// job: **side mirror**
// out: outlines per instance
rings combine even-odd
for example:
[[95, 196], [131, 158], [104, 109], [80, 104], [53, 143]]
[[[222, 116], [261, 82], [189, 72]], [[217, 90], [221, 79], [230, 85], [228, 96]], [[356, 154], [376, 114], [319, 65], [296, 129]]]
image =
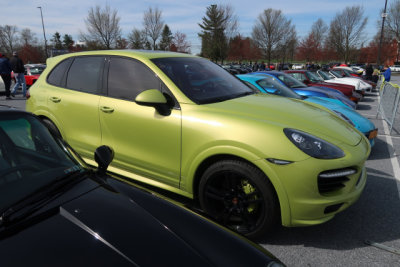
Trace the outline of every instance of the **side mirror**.
[[112, 161], [114, 157], [114, 151], [108, 146], [104, 145], [97, 148], [94, 155], [95, 160], [98, 165], [98, 172], [102, 174], [104, 174], [106, 171], [109, 165]]
[[155, 89], [150, 89], [144, 91], [137, 95], [135, 99], [135, 101], [138, 105], [154, 107], [161, 115], [166, 116], [170, 115], [171, 113], [171, 109], [168, 104], [168, 102], [166, 98], [159, 90]]

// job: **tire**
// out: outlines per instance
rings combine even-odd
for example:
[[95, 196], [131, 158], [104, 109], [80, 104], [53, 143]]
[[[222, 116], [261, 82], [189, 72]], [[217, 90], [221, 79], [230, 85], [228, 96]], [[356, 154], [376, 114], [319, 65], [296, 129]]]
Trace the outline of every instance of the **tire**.
[[60, 132], [53, 122], [48, 119], [44, 118], [45, 119], [42, 119], [43, 124], [44, 123], [51, 133], [57, 137], [62, 138], [62, 136]]
[[262, 238], [280, 222], [280, 214], [279, 205], [274, 188], [264, 173], [254, 166], [242, 161], [236, 160], [223, 160], [215, 163], [206, 169], [201, 178], [199, 186], [199, 199], [202, 209], [219, 223], [251, 239], [256, 240]]

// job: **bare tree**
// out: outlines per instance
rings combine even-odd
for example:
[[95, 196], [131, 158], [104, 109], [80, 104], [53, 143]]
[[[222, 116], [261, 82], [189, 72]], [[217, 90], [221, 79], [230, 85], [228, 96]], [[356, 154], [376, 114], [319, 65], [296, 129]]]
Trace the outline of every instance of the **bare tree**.
[[[398, 43], [397, 50], [397, 60], [395, 61], [399, 61], [400, 47], [400, 0], [397, 0], [391, 4], [388, 11], [388, 16], [386, 17], [385, 26], [385, 33], [384, 35], [390, 38], [396, 39], [397, 43]], [[381, 25], [381, 19], [378, 24]]]
[[22, 41], [23, 45], [36, 45], [37, 43], [37, 38], [35, 37], [35, 33], [34, 33], [28, 28], [23, 28], [20, 33], [20, 37]]
[[119, 25], [120, 19], [117, 14], [116, 10], [111, 11], [110, 7], [107, 5], [103, 10], [98, 6], [90, 8], [88, 15], [85, 21], [87, 32], [86, 34], [81, 34], [82, 39], [88, 42], [98, 42], [107, 49], [110, 49], [116, 45], [116, 41], [120, 38], [121, 34], [121, 30]]
[[294, 25], [289, 24], [287, 28], [282, 32], [282, 38], [277, 47], [277, 56], [280, 57], [282, 63], [285, 63], [288, 58], [292, 59], [294, 56], [294, 51], [296, 47], [297, 43], [297, 35], [296, 30]]
[[164, 26], [164, 23], [161, 17], [162, 16], [162, 12], [157, 7], [154, 9], [150, 6], [148, 10], [144, 12], [144, 16], [143, 21], [144, 31], [149, 38], [151, 39], [152, 43], [152, 49], [155, 50], [156, 48], [156, 43], [157, 39], [161, 36], [162, 30]]
[[13, 25], [3, 25], [5, 26], [0, 26], [0, 48], [7, 52], [8, 54], [12, 54], [12, 53], [17, 45], [18, 40], [17, 31], [17, 27]]
[[182, 53], [189, 53], [191, 52], [190, 48], [191, 46], [190, 42], [188, 42], [186, 38], [186, 34], [182, 33], [178, 31], [178, 32], [175, 33], [172, 42], [172, 46], [171, 51], [174, 51]]
[[225, 25], [223, 25], [225, 29], [225, 33], [228, 40], [232, 39], [239, 34], [238, 31], [239, 24], [238, 20], [238, 16], [234, 14], [234, 9], [231, 5], [228, 4], [219, 6], [219, 7], [226, 19], [225, 21]]
[[297, 57], [302, 60], [305, 59], [307, 62], [321, 60], [323, 52], [323, 45], [325, 41], [328, 29], [328, 27], [323, 20], [319, 18], [316, 22], [314, 22], [308, 35], [303, 38], [299, 43], [297, 49], [298, 55]]
[[330, 47], [334, 49], [339, 56], [346, 62], [353, 57], [352, 53], [358, 48], [364, 39], [364, 30], [367, 23], [367, 17], [363, 17], [364, 12], [362, 6], [354, 6], [350, 7], [346, 7], [341, 13], [337, 13], [333, 20], [331, 21], [328, 40], [327, 40]]
[[252, 31], [252, 37], [260, 49], [264, 50], [264, 53], [268, 60], [268, 67], [271, 62], [272, 53], [281, 45], [281, 42], [285, 35], [290, 34], [291, 31], [287, 30], [291, 28], [291, 21], [285, 18], [281, 10], [276, 10], [269, 8], [259, 15], [254, 27]]
[[315, 22], [313, 24], [311, 30], [311, 34], [312, 34], [315, 41], [316, 42], [322, 46], [322, 44], [324, 41], [326, 37], [326, 35], [328, 31], [328, 27], [324, 21], [320, 18]]

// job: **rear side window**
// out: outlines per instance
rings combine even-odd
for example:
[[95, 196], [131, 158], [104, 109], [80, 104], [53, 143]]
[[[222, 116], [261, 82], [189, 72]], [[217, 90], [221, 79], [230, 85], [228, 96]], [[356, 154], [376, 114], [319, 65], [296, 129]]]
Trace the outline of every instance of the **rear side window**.
[[160, 85], [160, 80], [156, 77], [155, 73], [142, 63], [132, 59], [124, 58], [111, 57], [110, 62], [109, 68], [108, 83], [108, 96], [123, 99], [130, 100], [134, 100], [139, 93], [145, 90], [150, 89], [159, 89]]
[[105, 59], [104, 57], [99, 57], [79, 57], [75, 58], [72, 64], [68, 73], [66, 85], [67, 88], [79, 91], [96, 94], [100, 93], [101, 89], [101, 80], [103, 67]]
[[61, 87], [64, 85], [63, 82], [63, 78], [66, 71], [69, 66], [72, 59], [70, 58], [68, 59], [63, 61], [56, 66], [51, 72], [48, 77], [47, 82], [53, 85]]
[[302, 73], [290, 73], [291, 76], [300, 81], [304, 81], [306, 78], [304, 74]]

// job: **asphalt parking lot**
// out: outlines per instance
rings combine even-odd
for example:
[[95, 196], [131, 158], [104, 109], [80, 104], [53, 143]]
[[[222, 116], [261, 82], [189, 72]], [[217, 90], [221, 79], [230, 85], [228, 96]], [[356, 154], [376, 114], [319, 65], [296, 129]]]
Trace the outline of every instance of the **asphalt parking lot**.
[[[332, 220], [324, 224], [316, 226], [299, 228], [280, 228], [273, 234], [265, 238], [260, 244], [275, 255], [289, 266], [400, 266], [400, 201], [399, 197], [400, 183], [400, 114], [397, 114], [397, 118], [390, 136], [388, 126], [380, 117], [376, 118], [380, 95], [376, 92], [369, 92], [358, 106], [358, 112], [371, 120], [379, 130], [378, 138], [367, 163], [368, 179], [366, 187], [358, 202], [345, 211], [339, 214]], [[13, 106], [25, 110], [25, 101], [19, 94], [14, 100], [5, 100], [5, 96], [0, 96], [0, 104]], [[400, 75], [393, 75], [392, 82], [400, 85]]]

